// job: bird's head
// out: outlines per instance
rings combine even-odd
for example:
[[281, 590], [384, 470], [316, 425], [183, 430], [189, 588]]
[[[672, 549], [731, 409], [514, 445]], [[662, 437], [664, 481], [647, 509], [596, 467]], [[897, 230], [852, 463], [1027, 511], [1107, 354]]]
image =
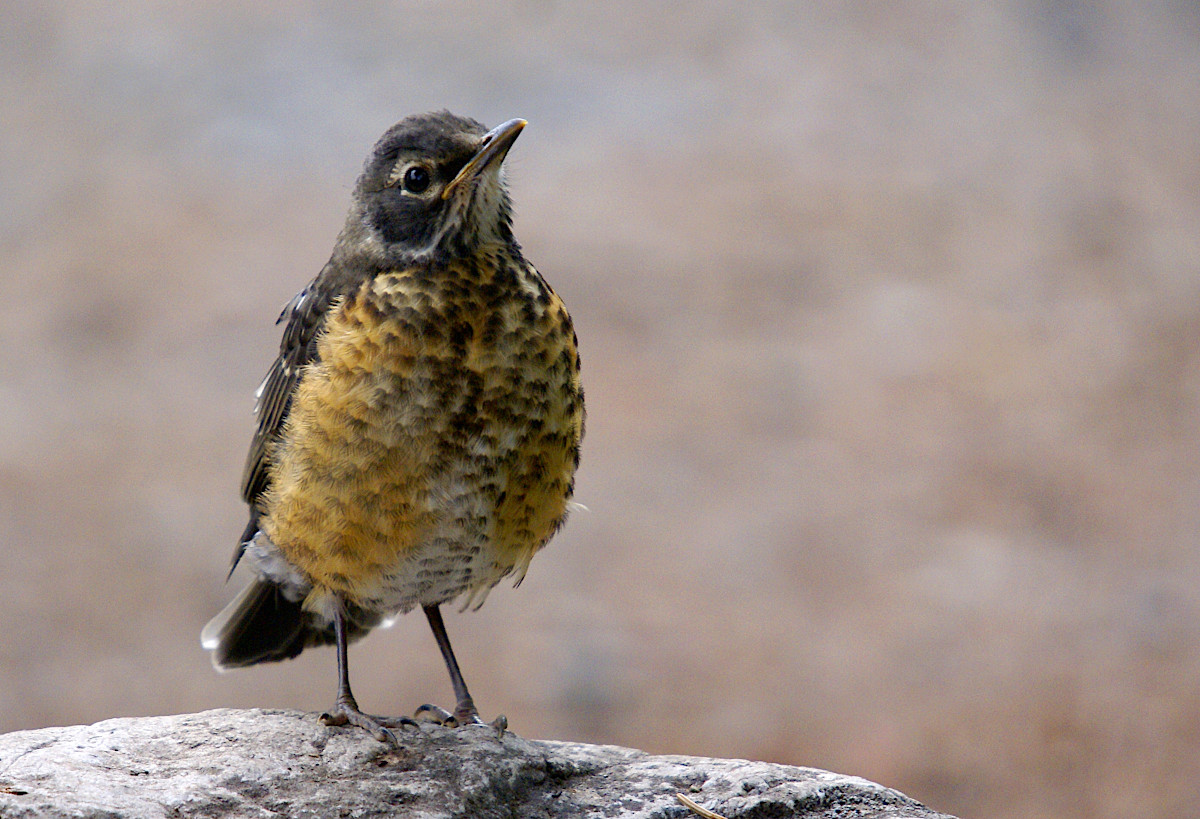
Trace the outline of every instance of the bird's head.
[[366, 233], [365, 239], [389, 256], [464, 256], [484, 242], [512, 242], [511, 205], [503, 177], [503, 159], [527, 122], [516, 118], [489, 131], [477, 121], [443, 112], [410, 116], [388, 129], [375, 146], [356, 185], [351, 219]]

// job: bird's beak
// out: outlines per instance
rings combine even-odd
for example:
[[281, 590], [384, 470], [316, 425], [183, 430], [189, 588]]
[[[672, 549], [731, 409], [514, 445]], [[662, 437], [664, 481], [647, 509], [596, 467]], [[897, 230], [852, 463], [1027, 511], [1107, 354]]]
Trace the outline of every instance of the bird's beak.
[[449, 199], [460, 186], [477, 178], [487, 169], [502, 162], [510, 148], [528, 121], [518, 118], [505, 122], [485, 134], [482, 140], [480, 149], [466, 164], [442, 192], [442, 199]]

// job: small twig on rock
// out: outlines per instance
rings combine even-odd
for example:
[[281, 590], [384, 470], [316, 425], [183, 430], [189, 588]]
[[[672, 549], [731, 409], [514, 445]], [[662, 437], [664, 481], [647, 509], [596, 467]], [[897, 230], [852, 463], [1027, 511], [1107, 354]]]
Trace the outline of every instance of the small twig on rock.
[[696, 814], [704, 819], [726, 819], [726, 818], [701, 806], [683, 794], [678, 792], [676, 795], [677, 800]]

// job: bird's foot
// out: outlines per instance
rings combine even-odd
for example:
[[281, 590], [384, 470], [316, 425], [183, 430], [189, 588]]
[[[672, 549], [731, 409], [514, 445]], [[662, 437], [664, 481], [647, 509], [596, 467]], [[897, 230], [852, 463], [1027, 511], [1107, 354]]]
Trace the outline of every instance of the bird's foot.
[[337, 726], [352, 725], [363, 729], [373, 736], [376, 740], [394, 745], [398, 745], [395, 735], [387, 726], [398, 727], [404, 725], [416, 725], [416, 721], [406, 717], [395, 719], [376, 718], [361, 712], [353, 699], [340, 698], [332, 711], [320, 715], [320, 722], [327, 726]]
[[508, 727], [507, 719], [504, 715], [500, 715], [490, 722], [483, 722], [473, 704], [466, 707], [460, 705], [453, 713], [439, 706], [431, 704], [424, 704], [416, 710], [414, 716], [416, 720], [451, 728], [455, 728], [465, 725], [488, 725], [496, 731], [498, 737], [503, 737]]

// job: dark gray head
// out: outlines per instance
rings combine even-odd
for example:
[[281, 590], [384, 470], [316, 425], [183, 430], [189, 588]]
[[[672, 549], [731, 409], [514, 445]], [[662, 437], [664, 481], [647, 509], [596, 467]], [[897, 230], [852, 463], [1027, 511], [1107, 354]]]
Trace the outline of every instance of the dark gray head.
[[366, 242], [383, 244], [380, 249], [388, 256], [465, 256], [483, 242], [512, 242], [510, 200], [504, 183], [502, 168], [504, 157], [526, 123], [516, 118], [489, 131], [478, 121], [442, 112], [410, 116], [389, 129], [376, 144], [356, 185], [352, 217], [366, 230]]

